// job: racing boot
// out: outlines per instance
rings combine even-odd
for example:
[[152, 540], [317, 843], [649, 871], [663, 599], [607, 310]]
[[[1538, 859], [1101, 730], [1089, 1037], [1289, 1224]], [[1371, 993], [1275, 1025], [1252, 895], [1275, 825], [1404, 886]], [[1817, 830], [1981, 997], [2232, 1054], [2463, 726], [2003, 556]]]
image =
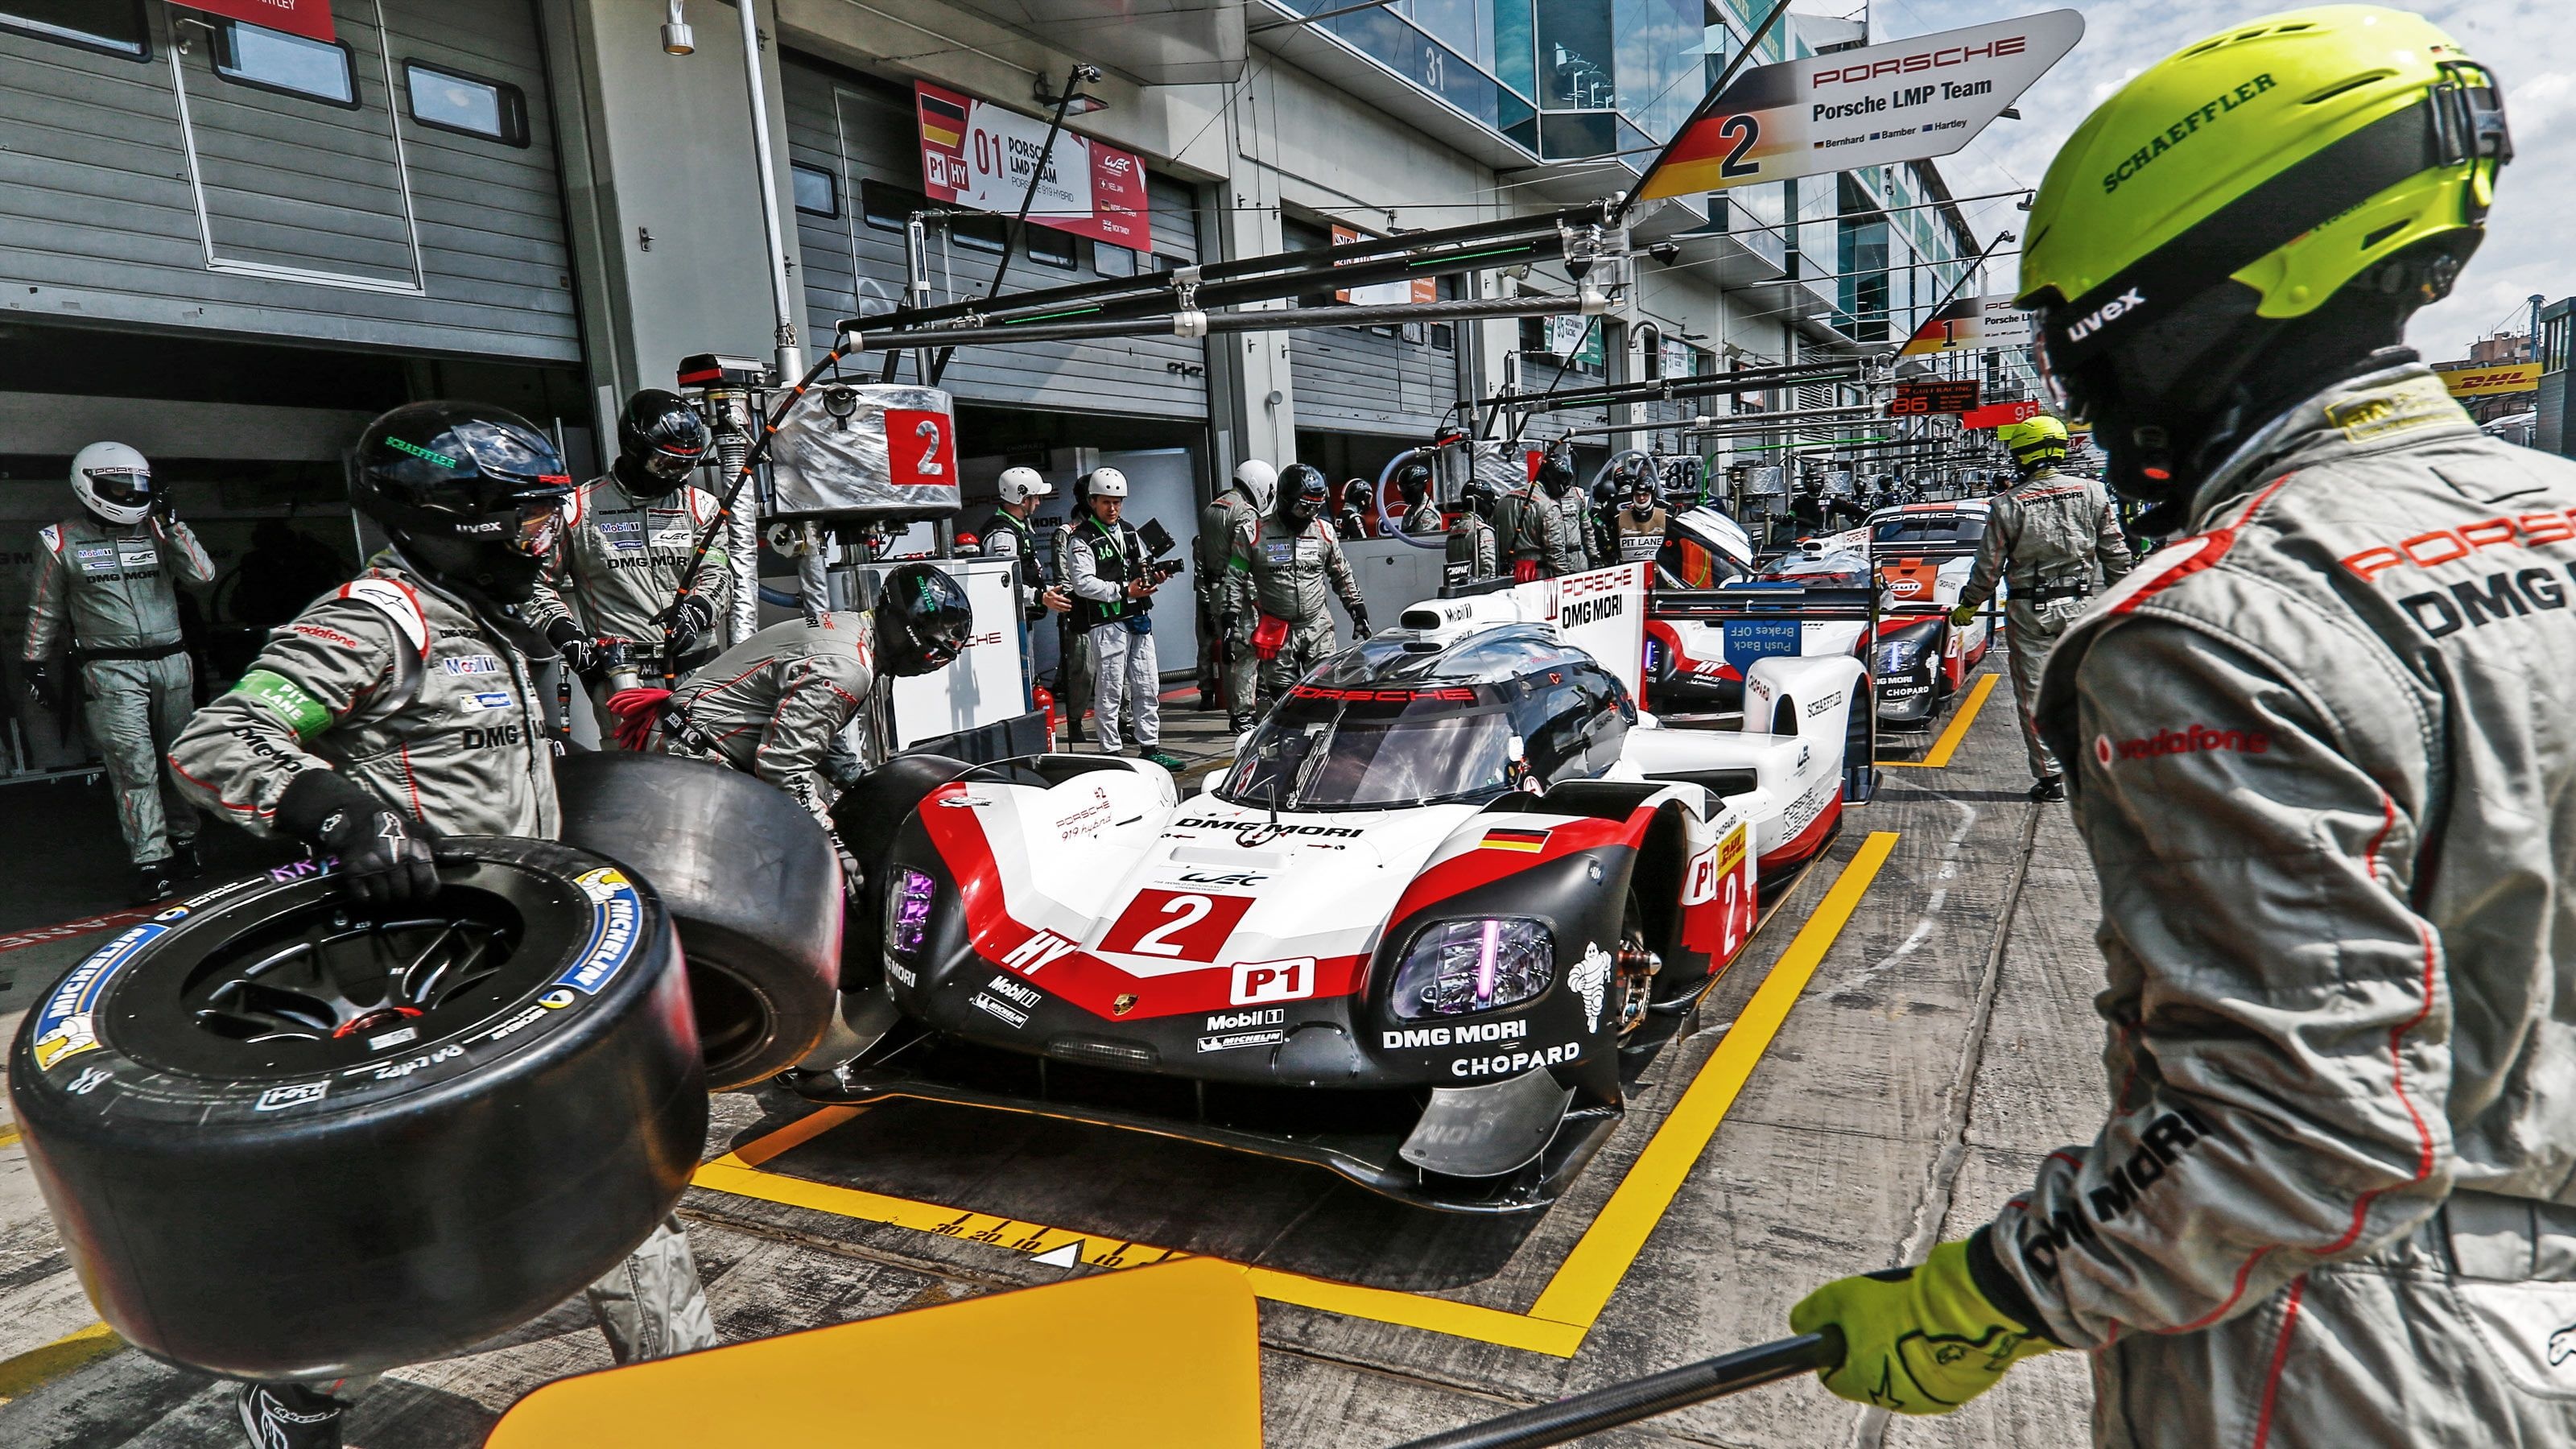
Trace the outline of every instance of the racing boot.
[[170, 863], [175, 880], [182, 882], [197, 880], [205, 875], [205, 868], [194, 837], [171, 840], [172, 852]]
[[1254, 720], [1249, 714], [1229, 714], [1227, 725], [1229, 738], [1237, 738], [1253, 728]]
[[236, 1400], [239, 1418], [253, 1449], [341, 1449], [343, 1405], [333, 1398], [292, 1383], [243, 1383]]
[[175, 858], [164, 859], [136, 864], [133, 869], [130, 903], [139, 906], [157, 902], [175, 893], [178, 878], [175, 869]]
[[1155, 764], [1169, 771], [1176, 771], [1183, 767], [1185, 762], [1179, 757], [1156, 747], [1147, 749], [1140, 755], [1144, 761]]
[[2058, 802], [2067, 799], [2062, 775], [2049, 775], [2038, 780], [2029, 792], [2029, 798], [2035, 802]]

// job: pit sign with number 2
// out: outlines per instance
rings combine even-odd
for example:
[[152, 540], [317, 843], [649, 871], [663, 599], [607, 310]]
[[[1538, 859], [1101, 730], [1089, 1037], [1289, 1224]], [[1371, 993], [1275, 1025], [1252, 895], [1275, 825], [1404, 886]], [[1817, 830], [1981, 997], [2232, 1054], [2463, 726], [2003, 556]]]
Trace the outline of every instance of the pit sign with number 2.
[[897, 486], [955, 487], [957, 483], [953, 418], [935, 411], [888, 408], [884, 414], [888, 445], [890, 482]]

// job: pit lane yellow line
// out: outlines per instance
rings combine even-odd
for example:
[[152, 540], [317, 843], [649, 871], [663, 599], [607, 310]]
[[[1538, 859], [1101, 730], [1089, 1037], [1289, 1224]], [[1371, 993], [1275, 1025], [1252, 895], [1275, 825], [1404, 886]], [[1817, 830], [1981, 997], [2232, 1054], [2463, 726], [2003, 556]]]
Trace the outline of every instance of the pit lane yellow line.
[[[1872, 832], [1800, 929], [1526, 1314], [1424, 1294], [1356, 1285], [1252, 1265], [1238, 1265], [1259, 1298], [1561, 1357], [1572, 1357], [1607, 1305], [1892, 850], [1897, 833]], [[1071, 1246], [1082, 1263], [1103, 1268], [1136, 1267], [1192, 1254], [763, 1171], [764, 1164], [857, 1116], [863, 1107], [825, 1107], [701, 1166], [693, 1181], [703, 1188], [1045, 1256]]]
[[125, 1348], [125, 1342], [101, 1320], [40, 1347], [0, 1361], [0, 1404], [25, 1395], [51, 1381]]
[[1945, 768], [1960, 745], [1969, 727], [1996, 686], [2000, 676], [1989, 672], [1980, 677], [1967, 699], [1929, 752], [1920, 761], [1877, 761], [1879, 768]]

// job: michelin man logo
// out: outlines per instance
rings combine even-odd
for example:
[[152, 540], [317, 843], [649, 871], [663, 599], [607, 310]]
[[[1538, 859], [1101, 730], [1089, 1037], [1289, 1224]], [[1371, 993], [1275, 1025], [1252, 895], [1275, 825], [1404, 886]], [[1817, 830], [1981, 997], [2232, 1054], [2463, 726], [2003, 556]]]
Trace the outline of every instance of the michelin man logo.
[[1584, 954], [1569, 972], [1567, 985], [1579, 994], [1584, 1003], [1588, 1030], [1598, 1030], [1612, 968], [1612, 957], [1596, 943], [1587, 942]]

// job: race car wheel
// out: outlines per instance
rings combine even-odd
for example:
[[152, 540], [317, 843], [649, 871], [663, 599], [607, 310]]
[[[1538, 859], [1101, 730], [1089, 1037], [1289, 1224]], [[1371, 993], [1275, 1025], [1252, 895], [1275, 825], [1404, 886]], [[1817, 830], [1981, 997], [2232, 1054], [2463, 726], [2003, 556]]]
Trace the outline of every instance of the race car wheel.
[[426, 906], [377, 915], [352, 905], [336, 880], [312, 874], [228, 882], [127, 929], [62, 977], [29, 1012], [8, 1057], [11, 1094], [36, 1179], [91, 1302], [122, 1338], [175, 1365], [238, 1378], [308, 1378], [364, 1373], [446, 1356], [541, 1312], [611, 1268], [673, 1210], [699, 1157], [709, 1112], [673, 928], [650, 886], [608, 859], [547, 842], [457, 836], [442, 846], [442, 892]]
[[1644, 911], [1633, 888], [1625, 896], [1620, 937], [1613, 955], [1612, 979], [1618, 1039], [1624, 1046], [1645, 1022], [1657, 976], [1664, 961], [1652, 945]]
[[866, 991], [881, 986], [883, 969], [880, 945], [887, 857], [907, 819], [931, 791], [979, 768], [968, 762], [934, 754], [896, 755], [860, 777], [837, 801], [832, 812], [835, 832], [860, 863], [864, 883], [851, 903], [839, 969], [839, 988], [844, 991]]
[[733, 1090], [765, 1079], [799, 1062], [821, 1039], [835, 1011], [843, 915], [843, 881], [831, 839], [810, 813], [784, 792], [752, 776], [716, 764], [659, 754], [607, 751], [563, 758], [556, 768], [564, 841], [625, 863], [652, 882], [679, 927], [711, 1090]]

